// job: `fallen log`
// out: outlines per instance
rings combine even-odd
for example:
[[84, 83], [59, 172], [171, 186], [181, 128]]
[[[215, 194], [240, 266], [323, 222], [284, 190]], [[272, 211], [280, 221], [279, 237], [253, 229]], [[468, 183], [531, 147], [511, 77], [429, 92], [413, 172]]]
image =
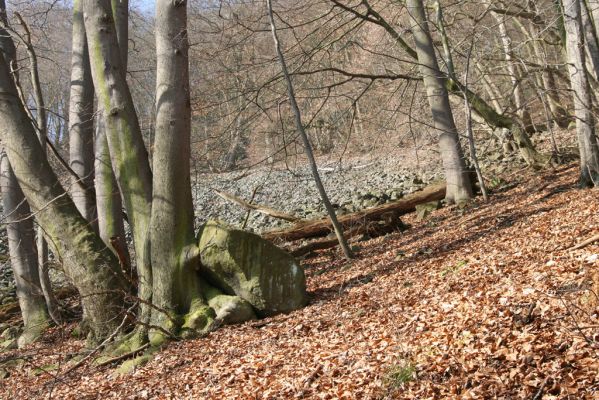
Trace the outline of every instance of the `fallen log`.
[[248, 210], [256, 211], [275, 218], [297, 223], [302, 220], [292, 215], [281, 212], [268, 207], [255, 204], [248, 203], [242, 199], [228, 193], [223, 192], [213, 189], [214, 192], [220, 197], [228, 201], [238, 205]]
[[326, 239], [324, 240], [320, 240], [314, 241], [298, 248], [290, 251], [291, 255], [297, 258], [300, 258], [314, 252], [314, 251], [319, 250], [327, 249], [335, 247], [339, 244], [337, 239]]
[[[386, 225], [391, 227], [401, 225], [400, 216], [415, 211], [417, 205], [434, 201], [438, 201], [444, 199], [446, 191], [446, 183], [442, 182], [425, 187], [423, 190], [410, 194], [399, 200], [375, 207], [339, 217], [339, 221], [344, 229], [350, 229], [364, 226], [368, 230], [369, 222], [380, 221], [384, 221]], [[262, 236], [266, 239], [273, 241], [274, 240], [291, 241], [325, 236], [332, 232], [332, 226], [328, 217], [297, 224], [290, 228], [266, 232]]]
[[[409, 226], [404, 224], [398, 217], [397, 219], [373, 221], [369, 221], [365, 223], [350, 229], [344, 233], [349, 240], [359, 235], [365, 235], [369, 238], [374, 238], [385, 235], [389, 233], [408, 230]], [[338, 245], [337, 239], [331, 239], [327, 238], [313, 241], [289, 252], [295, 257], [302, 257], [311, 253], [317, 250], [332, 248]]]

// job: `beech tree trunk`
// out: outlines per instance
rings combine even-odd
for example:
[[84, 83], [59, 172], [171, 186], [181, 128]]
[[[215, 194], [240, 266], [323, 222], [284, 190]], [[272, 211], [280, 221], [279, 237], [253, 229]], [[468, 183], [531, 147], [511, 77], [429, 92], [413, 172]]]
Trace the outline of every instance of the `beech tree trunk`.
[[420, 71], [426, 89], [434, 126], [439, 135], [439, 143], [447, 184], [446, 200], [450, 202], [459, 202], [473, 197], [472, 183], [467, 169], [463, 152], [459, 142], [459, 138], [449, 101], [448, 93], [444, 84], [444, 78], [439, 68], [432, 41], [428, 28], [428, 24], [422, 0], [407, 0], [407, 7], [411, 22], [412, 30], [416, 44]]
[[575, 111], [576, 126], [581, 163], [580, 185], [584, 187], [599, 186], [599, 149], [595, 132], [595, 122], [592, 112], [592, 101], [589, 83], [585, 68], [586, 57], [581, 14], [581, 0], [563, 0], [563, 11], [567, 35], [568, 66], [570, 72]]
[[[181, 328], [184, 336], [206, 328], [211, 321], [210, 310], [202, 296], [199, 278], [196, 271], [197, 258], [193, 258], [191, 249], [195, 246], [193, 208], [190, 177], [191, 149], [190, 145], [191, 117], [187, 24], [187, 1], [157, 0], [156, 5], [156, 40], [157, 62], [156, 91], [156, 121], [153, 157], [154, 177], [151, 225], [151, 247], [153, 286], [153, 303], [172, 317], [188, 314], [182, 327], [178, 327], [162, 312], [152, 310], [152, 323], [175, 333]], [[152, 343], [164, 339], [158, 331], [151, 335]]]
[[[547, 97], [549, 107], [554, 120], [560, 127], [565, 128], [568, 124], [568, 114], [561, 102], [560, 96], [553, 74], [548, 67], [546, 47], [543, 38], [543, 32], [542, 27], [533, 22], [531, 23], [532, 39], [531, 41], [534, 54], [540, 64], [543, 68], [541, 72], [542, 86], [544, 90], [543, 94]], [[538, 13], [536, 5], [534, 1], [528, 0], [528, 6], [531, 12]]]
[[117, 34], [113, 10], [109, 0], [83, 0], [84, 18], [88, 42], [93, 81], [99, 104], [98, 109], [102, 111], [111, 162], [127, 213], [135, 248], [135, 263], [137, 268], [139, 283], [138, 294], [142, 301], [140, 318], [142, 322], [147, 324], [152, 310], [148, 305], [152, 297], [152, 275], [150, 255], [149, 234], [152, 192], [152, 173], [150, 169], [147, 151], [144, 144], [139, 123], [129, 88], [125, 78], [125, 65]]
[[[30, 80], [35, 106], [35, 120], [38, 138], [45, 158], [47, 154], [47, 148], [46, 144], [47, 136], [47, 114], [40, 80], [37, 55], [32, 42], [30, 29], [27, 24], [19, 13], [15, 12], [15, 16], [19, 22], [25, 34], [19, 36], [22, 42], [25, 46], [29, 61]], [[56, 301], [53, 296], [49, 276], [48, 256], [49, 256], [48, 246], [43, 228], [40, 225], [37, 229], [37, 234], [36, 238], [37, 246], [39, 277], [42, 290], [44, 294], [49, 312], [55, 321], [58, 321], [58, 315], [55, 309], [56, 305]], [[26, 108], [26, 102], [21, 92], [21, 99], [22, 103]]]
[[595, 81], [599, 81], [599, 42], [596, 31], [589, 8], [589, 6], [585, 0], [580, 0], [581, 18], [581, 23], [583, 29], [586, 53], [586, 59], [585, 64], [590, 75]]
[[512, 42], [507, 30], [507, 26], [504, 17], [493, 14], [496, 18], [498, 25], [508, 72], [512, 86], [515, 110], [518, 117], [521, 121], [524, 127], [530, 126], [532, 124], [532, 120], [524, 102], [524, 96], [521, 84], [521, 74], [515, 60], [514, 54], [512, 48]]
[[20, 100], [6, 60], [0, 54], [0, 137], [5, 145], [5, 149], [20, 186], [46, 236], [50, 239], [50, 243], [57, 258], [62, 261], [67, 275], [79, 291], [91, 331], [90, 340], [96, 341], [109, 335], [119, 324], [118, 317], [123, 305], [123, 293], [125, 286], [118, 262], [82, 216], [58, 180], [47, 160], [34, 128]]
[[[18, 183], [6, 154], [2, 150], [0, 164], [0, 182], [7, 233], [11, 267], [15, 281], [19, 303], [24, 325], [24, 331], [18, 342], [19, 346], [28, 344], [36, 340], [47, 326], [49, 321], [45, 298], [42, 292], [33, 218], [30, 208]], [[4, 28], [0, 27], [0, 51], [4, 56], [8, 63], [16, 63], [16, 50], [12, 39]], [[5, 1], [0, 0], [0, 20], [5, 26], [8, 22], [6, 14]]]
[[37, 250], [35, 244], [35, 234], [32, 214], [29, 206], [14, 174], [6, 154], [2, 153], [1, 158], [1, 172], [0, 185], [2, 189], [3, 206], [7, 225], [7, 231], [10, 261], [16, 285], [16, 290], [25, 330], [19, 339], [19, 346], [29, 344], [38, 338], [49, 323], [49, 318], [43, 293], [41, 287], [38, 268]]
[[69, 116], [69, 163], [71, 168], [76, 174], [82, 185], [73, 182], [70, 193], [77, 208], [83, 216], [87, 220], [97, 229], [97, 222], [96, 203], [94, 187], [94, 137], [93, 116], [94, 92], [82, 10], [80, 1], [74, 1], [73, 6], [73, 23], [71, 69]]
[[[127, 249], [123, 216], [123, 206], [120, 191], [113, 170], [106, 134], [102, 105], [98, 101], [95, 134], [95, 163], [94, 163], [96, 202], [99, 234], [106, 244], [116, 241], [118, 248]], [[115, 20], [117, 38], [123, 66], [122, 69], [126, 74], [128, 55], [128, 0], [113, 0], [112, 9]], [[131, 265], [129, 252], [127, 251], [123, 254], [126, 258], [127, 265]]]

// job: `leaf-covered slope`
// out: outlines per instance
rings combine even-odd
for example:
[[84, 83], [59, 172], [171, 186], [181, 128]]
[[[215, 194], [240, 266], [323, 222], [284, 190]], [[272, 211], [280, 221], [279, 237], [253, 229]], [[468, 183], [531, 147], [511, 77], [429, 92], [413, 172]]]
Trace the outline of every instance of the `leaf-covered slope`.
[[333, 252], [325, 252], [305, 262], [311, 301], [306, 308], [289, 314], [221, 329], [202, 339], [174, 343], [130, 376], [115, 377], [112, 369], [87, 366], [63, 377], [58, 369], [34, 377], [29, 374], [35, 366], [58, 362], [82, 343], [60, 339], [58, 333], [29, 351], [27, 363], [1, 383], [0, 398], [47, 396], [50, 391], [57, 398], [213, 398], [218, 399], [285, 398], [468, 398], [529, 398], [592, 399], [599, 391], [599, 321], [588, 300], [593, 298], [587, 289], [592, 274], [598, 270], [599, 243], [571, 252], [571, 246], [599, 232], [598, 191], [575, 189], [576, 165], [536, 176], [525, 176], [518, 187], [494, 194], [489, 205], [478, 203], [468, 210], [443, 209], [424, 222], [407, 219], [415, 228], [361, 244], [360, 258], [349, 265]]

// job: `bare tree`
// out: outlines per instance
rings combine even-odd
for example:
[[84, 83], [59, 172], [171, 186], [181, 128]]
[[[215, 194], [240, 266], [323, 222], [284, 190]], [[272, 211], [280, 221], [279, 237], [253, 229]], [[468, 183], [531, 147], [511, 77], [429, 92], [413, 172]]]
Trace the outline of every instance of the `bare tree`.
[[[103, 117], [103, 104], [98, 100], [95, 133], [95, 160], [94, 164], [95, 188], [98, 230], [101, 238], [108, 244], [115, 243], [109, 247], [116, 251], [115, 247], [126, 250], [125, 230], [123, 216], [123, 208], [121, 196], [112, 165], [106, 133], [105, 123]], [[116, 30], [122, 64], [122, 73], [126, 75], [128, 56], [128, 0], [119, 0], [114, 2], [113, 10]], [[121, 251], [121, 255], [125, 257], [126, 264], [130, 265], [130, 257], [128, 251]], [[91, 78], [91, 65], [90, 67], [90, 80]], [[93, 90], [93, 78], [92, 80], [92, 92]], [[86, 46], [87, 44], [87, 33], [86, 35]]]
[[567, 45], [569, 68], [573, 93], [578, 141], [581, 163], [580, 186], [599, 186], [599, 150], [595, 130], [595, 123], [592, 111], [592, 101], [588, 77], [586, 73], [586, 59], [583, 29], [581, 14], [581, 0], [563, 0], [563, 11], [567, 34]]
[[0, 59], [0, 134], [5, 145], [5, 149], [18, 181], [32, 209], [52, 247], [55, 254], [64, 263], [65, 271], [78, 289], [88, 316], [91, 329], [91, 340], [105, 336], [116, 328], [118, 322], [115, 317], [123, 307], [122, 291], [125, 287], [118, 262], [102, 241], [97, 237], [88, 223], [80, 214], [62, 187], [47, 160], [34, 128], [19, 98], [15, 84], [10, 74], [8, 64], [2, 55]]
[[[7, 223], [7, 232], [11, 266], [15, 280], [20, 307], [25, 329], [19, 340], [19, 345], [26, 345], [37, 339], [48, 325], [49, 318], [41, 286], [33, 220], [30, 208], [20, 187], [6, 154], [3, 149], [1, 156], [0, 175], [0, 186], [2, 194], [5, 218]], [[16, 50], [10, 34], [0, 26], [0, 52], [8, 62], [16, 69]], [[0, 0], [0, 20], [3, 27], [8, 24], [4, 0]]]
[[290, 77], [277, 33], [276, 25], [273, 13], [271, 0], [267, 0], [267, 7], [275, 48], [287, 86], [287, 90], [291, 106], [295, 119], [296, 128], [300, 135], [304, 145], [304, 149], [310, 165], [313, 177], [322, 201], [329, 216], [339, 243], [347, 259], [355, 257], [348, 245], [344, 235], [342, 226], [338, 222], [335, 211], [329, 199], [319, 174], [317, 164], [313, 154], [312, 147], [302, 122], [301, 112], [297, 103], [292, 82]]
[[441, 153], [447, 185], [446, 199], [450, 202], [459, 202], [473, 197], [472, 183], [467, 169], [456, 126], [454, 121], [447, 90], [443, 82], [445, 78], [439, 68], [432, 40], [428, 28], [428, 24], [422, 0], [407, 0], [407, 7], [411, 22], [412, 30], [416, 44], [416, 48], [420, 70], [427, 93], [432, 115], [434, 126], [438, 133]]

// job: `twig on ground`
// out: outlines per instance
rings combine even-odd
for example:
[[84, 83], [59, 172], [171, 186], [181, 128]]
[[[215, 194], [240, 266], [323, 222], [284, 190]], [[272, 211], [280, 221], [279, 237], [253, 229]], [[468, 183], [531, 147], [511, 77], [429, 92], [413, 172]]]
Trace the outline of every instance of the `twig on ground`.
[[572, 247], [567, 250], [571, 251], [578, 250], [583, 248], [595, 242], [599, 241], [599, 234], [597, 234]]

